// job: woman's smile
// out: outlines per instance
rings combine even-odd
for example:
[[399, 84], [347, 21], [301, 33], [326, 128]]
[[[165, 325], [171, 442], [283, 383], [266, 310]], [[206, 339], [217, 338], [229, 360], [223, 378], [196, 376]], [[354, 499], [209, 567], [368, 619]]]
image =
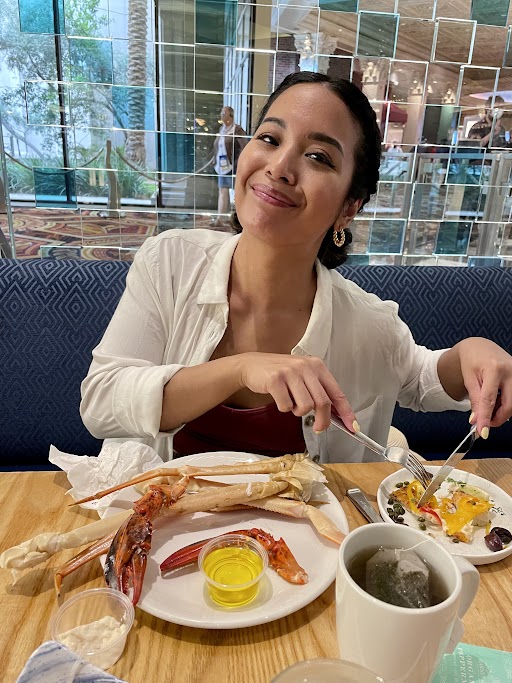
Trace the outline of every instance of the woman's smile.
[[267, 185], [259, 184], [255, 184], [251, 186], [254, 194], [263, 201], [277, 207], [288, 208], [297, 207], [296, 203], [286, 195], [278, 191]]

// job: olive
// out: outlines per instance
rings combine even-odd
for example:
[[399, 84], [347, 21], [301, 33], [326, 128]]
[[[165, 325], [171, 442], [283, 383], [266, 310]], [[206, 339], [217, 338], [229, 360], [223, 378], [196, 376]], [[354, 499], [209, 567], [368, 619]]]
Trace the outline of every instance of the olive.
[[507, 544], [512, 542], [512, 533], [507, 529], [500, 527], [495, 527], [491, 529], [491, 533], [495, 533], [501, 540], [503, 544]]
[[407, 486], [411, 483], [408, 481], [404, 481], [403, 484], [405, 486]]
[[424, 523], [420, 523], [419, 526], [420, 530], [425, 531], [427, 527], [426, 526]]
[[388, 502], [388, 505], [393, 505], [395, 502], [393, 498], [389, 498], [387, 502]]
[[459, 539], [455, 537], [453, 539], [452, 537], [452, 542], [455, 543], [459, 543]]
[[495, 532], [491, 531], [489, 534], [484, 537], [485, 542], [488, 549], [494, 552], [499, 551], [503, 549], [503, 543], [500, 537]]
[[403, 487], [403, 483], [401, 482], [400, 482], [396, 484], [396, 487], [399, 488]]
[[418, 522], [420, 523], [424, 523], [426, 521], [424, 517], [418, 517]]
[[388, 515], [392, 516], [394, 512], [394, 510], [393, 509], [388, 507], [387, 510]]

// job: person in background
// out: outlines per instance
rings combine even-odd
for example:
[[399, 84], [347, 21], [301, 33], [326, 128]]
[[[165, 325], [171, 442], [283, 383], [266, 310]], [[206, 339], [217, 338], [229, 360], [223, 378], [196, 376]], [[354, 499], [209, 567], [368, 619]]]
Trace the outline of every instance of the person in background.
[[335, 269], [345, 261], [352, 236], [349, 224], [377, 190], [381, 152], [381, 138], [374, 111], [365, 95], [350, 82], [318, 73], [302, 72], [288, 75], [263, 107], [254, 136], [240, 154], [235, 189], [234, 235], [208, 230], [169, 230], [144, 242], [128, 272], [126, 289], [101, 342], [93, 352], [93, 361], [82, 387], [81, 415], [88, 430], [98, 438], [138, 439], [156, 449], [164, 459], [212, 451], [242, 451], [270, 456], [306, 451], [319, 462], [360, 462], [373, 458], [362, 444], [329, 427], [332, 408], [351, 432], [361, 430], [379, 443], [386, 444], [396, 403], [418, 411], [473, 410], [470, 419], [484, 439], [512, 415], [512, 357], [492, 341], [478, 337], [463, 339], [449, 349], [431, 350], [416, 344], [407, 325], [399, 317], [397, 304], [366, 292]]
[[214, 169], [218, 176], [218, 214], [216, 219], [212, 219], [211, 227], [227, 227], [221, 217], [229, 212], [230, 201], [229, 190], [233, 188], [233, 177], [236, 173], [238, 158], [247, 141], [243, 138], [246, 134], [242, 127], [234, 123], [234, 109], [229, 106], [223, 106], [221, 113], [222, 125], [214, 143]]
[[509, 146], [509, 139], [508, 131], [505, 130], [501, 122], [501, 118], [503, 114], [503, 109], [499, 107], [504, 103], [504, 99], [497, 94], [494, 98], [494, 105], [492, 96], [487, 99], [484, 117], [473, 125], [469, 132], [469, 139], [480, 139], [480, 147], [499, 147], [501, 148]]

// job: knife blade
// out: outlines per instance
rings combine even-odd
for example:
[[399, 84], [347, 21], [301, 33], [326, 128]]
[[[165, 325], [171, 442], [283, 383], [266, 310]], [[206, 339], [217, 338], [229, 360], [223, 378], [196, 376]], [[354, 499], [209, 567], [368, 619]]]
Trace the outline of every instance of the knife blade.
[[421, 497], [418, 503], [418, 507], [422, 507], [439, 488], [450, 473], [469, 451], [477, 437], [476, 432], [476, 425], [472, 427], [469, 433], [455, 449], [435, 476]]
[[347, 490], [347, 495], [351, 501], [361, 514], [371, 523], [378, 523], [383, 521], [379, 514], [375, 510], [366, 496], [359, 488], [352, 488]]

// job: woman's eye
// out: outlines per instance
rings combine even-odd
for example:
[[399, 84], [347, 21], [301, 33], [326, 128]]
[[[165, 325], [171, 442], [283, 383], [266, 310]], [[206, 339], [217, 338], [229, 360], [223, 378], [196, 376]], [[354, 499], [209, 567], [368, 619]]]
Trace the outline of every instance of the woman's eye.
[[276, 139], [271, 135], [266, 133], [263, 133], [256, 138], [268, 144], [276, 145], [278, 144]]
[[308, 157], [312, 159], [328, 166], [334, 169], [334, 165], [331, 161], [328, 156], [322, 153], [318, 152], [308, 153]]

